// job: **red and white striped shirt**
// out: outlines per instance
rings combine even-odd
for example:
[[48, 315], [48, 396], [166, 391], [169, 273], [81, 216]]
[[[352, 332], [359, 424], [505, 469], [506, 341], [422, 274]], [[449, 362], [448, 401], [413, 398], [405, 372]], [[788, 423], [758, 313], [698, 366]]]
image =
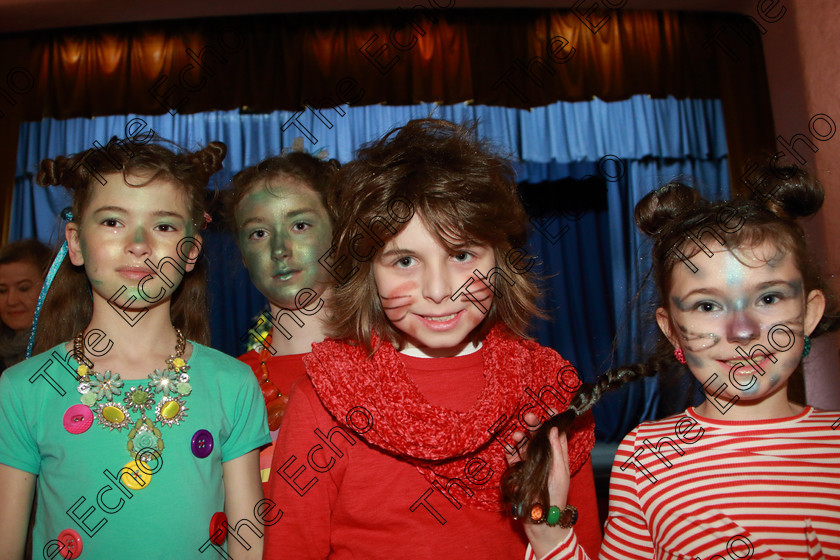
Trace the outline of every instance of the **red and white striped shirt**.
[[[740, 559], [807, 560], [840, 559], [840, 430], [831, 429], [839, 413], [805, 407], [800, 414], [787, 418], [757, 421], [712, 420], [699, 416], [692, 407], [680, 415], [641, 424], [625, 437], [618, 449], [611, 473], [609, 512], [599, 559], [604, 560], [736, 560]], [[572, 531], [568, 538], [543, 559], [548, 560], [587, 560]], [[527, 559], [536, 560], [529, 547]]]

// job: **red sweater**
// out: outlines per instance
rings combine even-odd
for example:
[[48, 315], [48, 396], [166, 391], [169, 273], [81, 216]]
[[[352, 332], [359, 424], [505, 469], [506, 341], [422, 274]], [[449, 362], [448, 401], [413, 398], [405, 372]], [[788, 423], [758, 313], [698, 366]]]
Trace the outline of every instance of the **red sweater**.
[[[323, 406], [309, 379], [305, 378], [295, 384], [278, 440], [272, 470], [281, 472], [271, 476], [268, 496], [283, 512], [282, 520], [266, 528], [265, 559], [359, 559], [372, 560], [382, 558], [441, 559], [470, 557], [480, 559], [522, 559], [527, 543], [520, 524], [501, 514], [453, 504], [427, 481], [414, 465], [399, 457], [388, 454], [355, 436], [347, 439], [330, 414]], [[401, 355], [410, 378], [430, 404], [467, 411], [476, 401], [484, 385], [481, 350], [469, 355], [451, 358], [425, 359]], [[581, 515], [576, 527], [579, 540], [594, 554], [598, 550], [601, 534], [598, 520], [591, 464], [588, 460], [572, 479], [569, 502], [578, 506]]]
[[[269, 379], [283, 395], [289, 395], [293, 381], [306, 374], [306, 370], [302, 358], [307, 354], [291, 354], [293, 355], [275, 356], [269, 357], [266, 363], [269, 375]], [[273, 442], [260, 450], [260, 468], [264, 492], [267, 492], [268, 487], [267, 483], [271, 469], [271, 464], [274, 446], [279, 430], [269, 432]], [[260, 382], [260, 365], [259, 352], [252, 350], [237, 358], [251, 367]]]

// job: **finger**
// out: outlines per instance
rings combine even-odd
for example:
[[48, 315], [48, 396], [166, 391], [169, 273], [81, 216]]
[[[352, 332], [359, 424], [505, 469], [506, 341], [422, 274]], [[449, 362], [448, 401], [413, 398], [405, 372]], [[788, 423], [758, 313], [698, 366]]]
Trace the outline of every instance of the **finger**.
[[568, 447], [566, 433], [561, 434], [557, 428], [552, 428], [549, 433], [549, 440], [552, 452], [552, 469], [556, 472], [568, 472]]
[[515, 450], [511, 453], [505, 450], [504, 456], [508, 466], [512, 466], [522, 460], [522, 456]]
[[557, 413], [553, 408], [549, 408], [547, 417], [540, 416], [532, 412], [526, 412], [522, 418], [527, 429], [532, 432], [535, 431], [542, 425], [543, 421], [547, 419], [556, 415]]
[[565, 471], [567, 474], [570, 472], [567, 434], [565, 432], [558, 436], [561, 452], [562, 460], [565, 467]]
[[513, 451], [508, 450], [509, 446], [505, 446], [505, 458], [509, 466], [511, 466], [517, 463], [523, 459], [525, 450], [526, 450], [528, 438], [525, 433], [518, 431], [512, 433], [512, 438], [514, 442]]
[[549, 439], [552, 450], [552, 464], [549, 476], [548, 485], [549, 495], [551, 502], [561, 508], [565, 507], [568, 497], [568, 492], [570, 477], [570, 473], [568, 457], [568, 447], [566, 433], [561, 434], [555, 427], [549, 433]]
[[524, 422], [525, 427], [530, 431], [534, 431], [539, 428], [542, 422], [542, 418], [532, 412], [527, 412], [522, 418]]

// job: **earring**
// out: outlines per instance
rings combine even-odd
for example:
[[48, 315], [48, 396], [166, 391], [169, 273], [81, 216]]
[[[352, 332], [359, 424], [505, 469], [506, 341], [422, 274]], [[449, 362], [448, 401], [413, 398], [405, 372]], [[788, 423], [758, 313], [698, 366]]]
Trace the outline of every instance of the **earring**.
[[686, 364], [684, 353], [682, 349], [683, 348], [676, 348], [674, 351], [674, 356], [678, 362], [682, 364]]
[[809, 355], [811, 348], [811, 338], [807, 335], [805, 335], [804, 340], [804, 345], [802, 353], [802, 357], [803, 359]]

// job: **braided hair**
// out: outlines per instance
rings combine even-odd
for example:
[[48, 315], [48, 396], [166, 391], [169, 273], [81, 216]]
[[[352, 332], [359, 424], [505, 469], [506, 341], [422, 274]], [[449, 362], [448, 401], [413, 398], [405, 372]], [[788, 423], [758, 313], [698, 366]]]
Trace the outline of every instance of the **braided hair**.
[[[715, 236], [724, 241], [727, 247], [753, 246], [769, 240], [794, 257], [795, 264], [803, 277], [805, 293], [819, 289], [826, 295], [826, 311], [810, 337], [816, 337], [840, 327], [837, 300], [828, 288], [815, 263], [807, 251], [804, 232], [794, 219], [815, 214], [824, 202], [824, 188], [815, 178], [800, 168], [767, 166], [759, 173], [766, 179], [772, 179], [772, 196], [740, 200], [711, 202], [703, 198], [697, 190], [677, 182], [671, 182], [648, 194], [636, 205], [634, 215], [637, 227], [652, 239], [652, 275], [655, 281], [660, 302], [666, 302], [671, 286], [671, 273], [682, 260], [696, 255], [702, 249], [695, 240], [712, 227]], [[603, 374], [593, 383], [583, 384], [566, 411], [547, 420], [530, 437], [525, 458], [508, 468], [502, 480], [502, 498], [521, 512], [531, 503], [549, 504], [548, 482], [552, 453], [548, 435], [555, 426], [561, 433], [567, 431], [577, 416], [589, 411], [605, 392], [617, 389], [627, 383], [670, 370], [677, 364], [667, 339], [660, 333], [654, 354], [646, 362], [612, 369]]]

